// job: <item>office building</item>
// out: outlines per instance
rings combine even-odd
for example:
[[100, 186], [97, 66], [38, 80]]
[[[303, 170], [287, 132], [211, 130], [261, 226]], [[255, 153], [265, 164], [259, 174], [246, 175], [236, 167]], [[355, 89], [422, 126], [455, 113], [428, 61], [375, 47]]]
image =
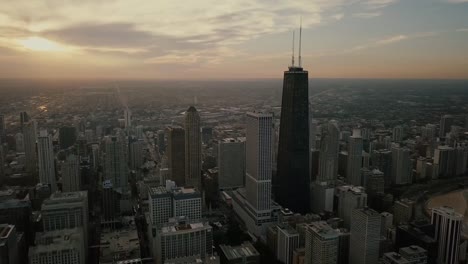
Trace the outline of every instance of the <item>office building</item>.
[[384, 177], [384, 181], [385, 187], [390, 187], [392, 183], [392, 151], [390, 150], [385, 149], [383, 150], [376, 150], [371, 153], [371, 164], [372, 166], [377, 168], [378, 169], [383, 173]]
[[65, 192], [71, 192], [80, 191], [81, 189], [81, 181], [80, 166], [79, 161], [77, 156], [73, 154], [69, 154], [71, 155], [68, 155], [64, 163], [63, 162], [61, 167], [62, 179], [62, 191]]
[[188, 222], [181, 218], [173, 218], [169, 223], [165, 224], [157, 235], [157, 242], [158, 246], [154, 255], [156, 259], [156, 263], [161, 264], [169, 260], [178, 258], [194, 256], [198, 256], [202, 259], [205, 259], [213, 254], [213, 240], [212, 227], [206, 222], [194, 221], [196, 222]]
[[322, 182], [330, 182], [335, 180], [338, 174], [338, 164], [339, 142], [339, 136], [340, 132], [338, 123], [332, 119], [322, 131], [322, 137], [320, 143], [319, 171], [318, 174], [317, 181]]
[[162, 154], [164, 153], [166, 148], [165, 135], [165, 131], [163, 130], [159, 130], [157, 133], [157, 141], [159, 153]]
[[171, 126], [167, 128], [167, 148], [166, 153], [170, 175], [171, 180], [176, 182], [177, 186], [185, 186], [185, 130], [181, 127], [175, 126]]
[[30, 201], [13, 199], [5, 200], [0, 203], [0, 223], [7, 223], [15, 226], [18, 231], [25, 233], [27, 243], [33, 242], [32, 239], [33, 232], [31, 228], [31, 216], [32, 210]]
[[246, 157], [245, 148], [245, 141], [240, 140], [232, 138], [228, 138], [223, 140], [218, 143], [218, 167], [219, 171], [218, 176], [218, 185], [221, 190], [227, 189], [231, 189], [240, 187], [244, 186], [245, 168], [246, 167], [245, 162]]
[[393, 146], [391, 150], [392, 152], [392, 180], [393, 184], [399, 185], [410, 184], [412, 183], [412, 169], [410, 155], [410, 151], [407, 147]]
[[106, 137], [104, 140], [104, 148], [105, 152], [104, 161], [104, 180], [110, 182], [113, 189], [120, 189], [123, 193], [128, 187], [128, 168], [126, 154], [126, 147], [124, 143], [120, 137], [115, 136], [113, 137]]
[[305, 256], [305, 264], [336, 264], [338, 261], [338, 256], [342, 253], [338, 251], [339, 245], [339, 233], [335, 230], [330, 227], [326, 222], [321, 221], [317, 222], [314, 222], [308, 225], [306, 229]]
[[458, 263], [459, 256], [460, 242], [460, 237], [463, 218], [463, 215], [459, 214], [452, 208], [443, 206], [445, 207], [433, 208], [432, 211], [431, 222], [435, 228], [435, 234], [434, 238], [438, 241], [438, 263], [445, 264], [454, 264]]
[[278, 260], [285, 264], [292, 264], [293, 258], [293, 251], [299, 247], [299, 233], [294, 229], [288, 225], [278, 225], [277, 241], [277, 245], [276, 256]]
[[129, 147], [129, 165], [130, 169], [135, 170], [137, 170], [143, 165], [144, 161], [144, 152], [145, 142], [142, 140], [138, 140], [130, 142]]
[[24, 111], [22, 112], [20, 112], [20, 120], [21, 132], [24, 132], [24, 128], [26, 124], [30, 121], [30, 118], [26, 111], [25, 113]]
[[278, 149], [277, 172], [277, 176], [275, 180], [275, 200], [284, 207], [299, 213], [307, 213], [310, 209], [310, 167], [309, 120], [308, 72], [303, 69], [301, 63], [301, 59], [299, 59], [299, 65], [295, 67], [294, 62], [284, 74], [280, 124]]
[[393, 142], [401, 142], [403, 139], [403, 127], [401, 126], [397, 126], [393, 128], [392, 139]]
[[363, 208], [367, 206], [367, 195], [365, 192], [363, 187], [345, 186], [338, 186], [335, 191], [338, 201], [338, 216], [343, 219], [344, 223], [344, 227], [349, 229], [351, 225], [351, 221], [352, 215], [353, 210]]
[[242, 243], [242, 244], [238, 246], [220, 245], [220, 257], [221, 263], [230, 264], [238, 264], [242, 263], [249, 264], [260, 264], [260, 254], [250, 242], [247, 241]]
[[70, 126], [59, 127], [59, 138], [60, 148], [62, 149], [66, 149], [74, 145], [77, 139], [77, 134], [76, 127]]
[[432, 124], [428, 124], [421, 128], [421, 133], [422, 139], [426, 141], [427, 142], [434, 142], [436, 137], [436, 126]]
[[373, 264], [378, 263], [379, 255], [381, 220], [381, 215], [372, 209], [364, 208], [352, 210], [351, 227], [349, 264]]
[[394, 204], [394, 224], [397, 225], [408, 223], [413, 219], [416, 204], [414, 201], [407, 199], [401, 199], [403, 200], [396, 201]]
[[398, 253], [394, 252], [385, 253], [382, 259], [382, 264], [424, 264], [428, 263], [427, 256], [427, 251], [421, 247], [414, 245], [410, 245], [412, 246], [404, 247], [400, 248]]
[[369, 176], [365, 180], [367, 188], [366, 187], [366, 192], [370, 195], [372, 195], [380, 193], [384, 193], [385, 185], [385, 178], [383, 172], [377, 169], [373, 169], [367, 176]]
[[39, 179], [40, 183], [50, 185], [51, 191], [53, 194], [57, 189], [55, 171], [55, 157], [53, 148], [52, 143], [52, 138], [47, 131], [43, 130], [38, 138], [38, 142], [37, 146], [38, 150]]
[[348, 146], [348, 157], [347, 166], [346, 179], [347, 183], [358, 186], [360, 186], [363, 184], [361, 176], [362, 160], [363, 144], [363, 140], [361, 136], [361, 133], [359, 129], [353, 129], [353, 135], [349, 137]]
[[311, 184], [311, 208], [312, 212], [316, 213], [329, 212], [333, 212], [334, 196], [335, 190], [335, 186], [326, 182], [319, 182], [317, 181]]
[[22, 254], [25, 254], [20, 250], [25, 247], [22, 233], [17, 232], [15, 225], [4, 224], [0, 224], [0, 263], [5, 264], [10, 264], [23, 263], [23, 258]]
[[454, 122], [454, 117], [450, 115], [445, 115], [443, 116], [442, 117], [440, 121], [439, 134], [440, 139], [441, 138], [445, 138], [447, 134], [448, 133], [449, 133]]
[[171, 192], [164, 187], [160, 186], [161, 187], [157, 187], [149, 188], [149, 211], [150, 215], [151, 223], [147, 223], [156, 227], [168, 222], [168, 220], [173, 217], [172, 200], [172, 196]]
[[202, 198], [200, 193], [194, 188], [185, 188], [181, 187], [173, 190], [172, 194], [173, 198], [173, 217], [184, 217], [191, 221], [195, 221], [201, 219], [202, 205]]
[[188, 108], [185, 114], [185, 185], [194, 187], [198, 190], [201, 190], [201, 137], [200, 116], [196, 108], [192, 106]]
[[50, 198], [43, 201], [41, 212], [44, 230], [45, 232], [77, 228], [81, 228], [83, 235], [83, 243], [85, 244], [85, 248], [87, 249], [88, 227], [88, 217], [89, 213], [88, 204], [88, 198], [87, 191], [81, 191], [75, 192], [56, 193], [52, 194]]
[[76, 228], [72, 229], [68, 229], [39, 233], [36, 237], [36, 244], [29, 249], [29, 263], [34, 264], [83, 264], [87, 263], [86, 252], [83, 242], [83, 230], [80, 228]]

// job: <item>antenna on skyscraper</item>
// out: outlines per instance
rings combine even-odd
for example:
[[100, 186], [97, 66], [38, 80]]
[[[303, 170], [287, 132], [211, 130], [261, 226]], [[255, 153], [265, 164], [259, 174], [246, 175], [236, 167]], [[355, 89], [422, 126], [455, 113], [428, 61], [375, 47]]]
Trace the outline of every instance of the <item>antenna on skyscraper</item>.
[[295, 40], [295, 32], [293, 29], [293, 33], [292, 48], [292, 65], [290, 66], [294, 67], [294, 58], [295, 60], [294, 56]]
[[302, 67], [301, 52], [301, 44], [302, 28], [302, 17], [301, 15], [300, 21], [300, 25], [299, 40], [299, 57], [298, 55], [299, 63], [299, 67]]

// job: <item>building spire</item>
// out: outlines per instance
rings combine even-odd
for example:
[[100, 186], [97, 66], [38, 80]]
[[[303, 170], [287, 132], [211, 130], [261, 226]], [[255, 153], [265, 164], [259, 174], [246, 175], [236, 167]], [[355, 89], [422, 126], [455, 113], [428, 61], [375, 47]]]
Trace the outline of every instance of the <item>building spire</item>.
[[299, 39], [299, 54], [298, 58], [299, 62], [299, 67], [302, 67], [301, 51], [301, 43], [302, 39], [301, 41], [302, 31], [302, 15], [300, 19], [300, 24]]
[[295, 55], [294, 57], [295, 53], [294, 55], [295, 51], [294, 53], [295, 43], [295, 32], [293, 29], [293, 33], [292, 46], [292, 62], [291, 66], [294, 67], [295, 61], [294, 63]]

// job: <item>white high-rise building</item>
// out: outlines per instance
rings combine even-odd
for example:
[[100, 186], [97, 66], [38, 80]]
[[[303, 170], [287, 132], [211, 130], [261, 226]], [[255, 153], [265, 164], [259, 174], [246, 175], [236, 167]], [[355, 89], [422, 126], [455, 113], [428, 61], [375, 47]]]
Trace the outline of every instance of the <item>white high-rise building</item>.
[[118, 137], [106, 137], [105, 141], [104, 176], [104, 180], [110, 181], [112, 189], [117, 189], [119, 188], [124, 189], [128, 189], [128, 168], [125, 149], [125, 146]]
[[36, 144], [37, 138], [35, 125], [34, 121], [32, 121], [25, 124], [24, 123], [23, 132], [24, 136], [25, 156], [25, 164], [26, 170], [34, 175], [37, 175], [37, 159]]
[[352, 214], [350, 234], [351, 233], [350, 239], [349, 264], [373, 264], [378, 263], [379, 257], [381, 226], [381, 215], [372, 209], [364, 208], [353, 210]]
[[305, 250], [305, 264], [336, 264], [340, 253], [338, 250], [339, 244], [339, 239], [340, 233], [330, 227], [326, 222], [320, 221], [318, 222], [314, 222], [308, 225], [306, 229]]
[[61, 167], [62, 177], [62, 190], [65, 192], [69, 192], [80, 191], [81, 189], [81, 183], [80, 166], [79, 162], [78, 157], [73, 154], [70, 154], [62, 165]]
[[236, 188], [244, 186], [244, 180], [246, 167], [245, 162], [246, 157], [245, 150], [245, 141], [238, 140], [233, 138], [228, 138], [223, 140], [218, 143], [218, 181], [219, 189], [229, 189]]
[[338, 172], [338, 162], [339, 144], [339, 140], [340, 132], [338, 123], [332, 119], [328, 124], [322, 131], [322, 138], [320, 142], [319, 170], [317, 181], [322, 182], [328, 182], [333, 181], [336, 179]]
[[196, 222], [187, 222], [186, 220], [179, 218], [173, 218], [169, 223], [165, 224], [157, 235], [157, 242], [158, 246], [155, 253], [153, 253], [156, 259], [156, 263], [160, 264], [165, 263], [171, 263], [170, 260], [185, 257], [198, 256], [203, 260], [213, 254], [213, 236], [212, 227], [206, 222], [194, 221]]
[[403, 139], [403, 128], [401, 126], [397, 126], [393, 128], [392, 139], [393, 142], [401, 142]]
[[277, 221], [277, 214], [280, 208], [277, 204], [272, 201], [271, 196], [272, 158], [273, 122], [273, 115], [269, 113], [255, 113], [248, 113], [246, 117], [247, 128], [246, 135], [246, 184], [245, 188], [240, 188], [232, 193], [233, 209], [245, 223], [249, 232], [257, 236], [261, 236], [265, 234], [267, 225]]
[[185, 114], [185, 182], [186, 186], [192, 186], [201, 191], [201, 137], [200, 116], [196, 108], [192, 106], [188, 108]]
[[293, 264], [293, 251], [299, 247], [299, 233], [294, 229], [287, 225], [285, 226], [278, 226], [277, 231], [277, 247], [276, 254], [278, 260], [285, 264]]
[[392, 182], [397, 185], [408, 184], [412, 183], [412, 169], [410, 155], [410, 151], [407, 147], [393, 146], [391, 150], [392, 150]]
[[439, 146], [434, 152], [434, 165], [435, 169], [434, 170], [436, 178], [440, 177], [445, 178], [455, 176], [456, 170], [456, 153], [454, 148], [447, 146]]
[[348, 148], [348, 153], [347, 170], [346, 174], [347, 182], [352, 185], [361, 186], [362, 184], [361, 172], [362, 162], [363, 140], [361, 136], [361, 133], [359, 129], [353, 129], [353, 135], [349, 137]]
[[336, 188], [336, 195], [338, 198], [338, 216], [344, 220], [344, 227], [349, 229], [351, 225], [352, 212], [356, 209], [363, 208], [367, 206], [367, 195], [365, 192], [363, 187], [345, 186], [340, 186]]
[[435, 238], [438, 242], [438, 264], [454, 264], [459, 263], [460, 238], [463, 216], [455, 211], [453, 208], [444, 206], [445, 207], [433, 208], [432, 213], [431, 222], [435, 228]]
[[247, 200], [250, 208], [254, 211], [260, 212], [270, 209], [272, 204], [271, 197], [272, 158], [273, 121], [273, 116], [269, 113], [247, 113], [247, 120], [246, 143], [246, 180]]
[[173, 190], [173, 217], [184, 217], [191, 221], [195, 221], [201, 219], [202, 203], [201, 194], [193, 188], [185, 188], [177, 188]]
[[126, 108], [124, 111], [124, 120], [125, 128], [130, 128], [132, 124], [132, 113], [130, 109]]
[[55, 159], [53, 147], [52, 142], [52, 138], [46, 130], [42, 130], [38, 139], [38, 155], [39, 173], [39, 177], [40, 183], [45, 184], [49, 184], [51, 189], [52, 193], [56, 191], [57, 189], [55, 171], [55, 167], [54, 163]]
[[39, 233], [36, 236], [36, 241], [35, 246], [29, 248], [29, 263], [34, 264], [83, 264], [87, 263], [86, 250], [83, 241], [83, 232], [82, 228], [75, 228], [73, 229], [68, 229]]

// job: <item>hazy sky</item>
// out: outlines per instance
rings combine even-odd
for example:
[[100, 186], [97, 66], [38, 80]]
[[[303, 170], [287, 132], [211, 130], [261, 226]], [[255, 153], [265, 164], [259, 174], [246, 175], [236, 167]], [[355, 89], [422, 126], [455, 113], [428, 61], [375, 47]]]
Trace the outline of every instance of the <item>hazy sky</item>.
[[292, 32], [296, 28], [296, 38], [301, 15], [303, 26], [303, 65], [309, 72], [309, 77], [402, 78], [468, 78], [468, 0], [184, 0], [0, 0], [0, 78], [29, 78], [33, 77], [74, 78], [156, 78], [160, 79], [251, 78], [281, 78], [291, 60]]

